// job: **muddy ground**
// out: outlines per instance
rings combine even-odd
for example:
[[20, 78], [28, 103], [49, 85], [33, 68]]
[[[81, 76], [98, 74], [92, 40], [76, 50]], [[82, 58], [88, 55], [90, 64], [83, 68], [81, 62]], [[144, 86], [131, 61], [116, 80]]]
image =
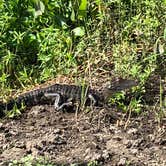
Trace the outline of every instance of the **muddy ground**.
[[93, 111], [77, 113], [57, 112], [50, 106], [35, 106], [23, 113], [20, 117], [13, 119], [3, 119], [0, 123], [0, 161], [1, 165], [9, 165], [10, 161], [17, 159], [19, 161], [21, 158], [30, 154], [35, 157], [43, 156], [53, 163], [53, 165], [60, 164], [64, 164], [68, 165], [72, 163], [86, 164], [91, 161], [95, 161], [100, 165], [108, 165], [113, 166], [117, 165], [121, 166], [126, 165], [135, 165], [162, 166], [166, 166], [166, 119], [163, 118], [162, 124], [157, 119], [153, 109], [148, 113], [144, 112], [140, 116], [132, 117], [124, 116], [126, 115], [121, 113], [115, 108], [110, 108], [109, 110], [102, 108], [94, 108]]

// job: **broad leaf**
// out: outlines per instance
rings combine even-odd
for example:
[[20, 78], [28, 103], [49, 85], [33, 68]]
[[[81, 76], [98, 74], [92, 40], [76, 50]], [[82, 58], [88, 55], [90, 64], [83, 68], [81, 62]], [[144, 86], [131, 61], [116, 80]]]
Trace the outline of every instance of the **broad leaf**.
[[85, 17], [86, 16], [87, 8], [87, 0], [82, 0], [80, 6], [79, 7], [78, 18], [81, 19]]
[[85, 34], [85, 30], [84, 27], [77, 27], [72, 30], [75, 36], [80, 36], [80, 37], [84, 35]]
[[87, 0], [82, 0], [80, 6], [79, 5], [79, 10], [86, 10], [87, 6]]

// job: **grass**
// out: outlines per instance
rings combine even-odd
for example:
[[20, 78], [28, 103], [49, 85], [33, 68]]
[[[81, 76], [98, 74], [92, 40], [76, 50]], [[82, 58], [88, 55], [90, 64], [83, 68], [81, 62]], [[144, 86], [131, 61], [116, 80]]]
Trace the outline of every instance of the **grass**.
[[34, 158], [34, 157], [30, 155], [26, 155], [28, 156], [23, 157], [18, 161], [19, 160], [15, 160], [9, 163], [9, 166], [19, 166], [17, 165], [22, 166], [20, 165], [29, 166], [52, 166], [54, 165], [43, 158], [42, 157], [38, 158]]
[[[28, 166], [63, 166], [67, 164], [61, 164], [50, 163], [48, 160], [41, 157], [37, 158], [32, 157], [34, 156], [28, 155], [24, 157], [23, 157], [18, 161], [19, 160], [15, 160], [9, 163], [9, 166], [23, 166], [21, 165]], [[97, 161], [91, 161], [87, 163], [81, 163], [77, 164], [79, 163], [68, 164], [70, 166], [82, 166], [80, 165], [89, 166], [97, 166], [99, 165]]]
[[[74, 78], [76, 83], [80, 80], [91, 86], [95, 86], [98, 82], [102, 84], [114, 77], [133, 78], [140, 81], [140, 86], [136, 91], [136, 96], [140, 96], [138, 100], [131, 101], [131, 105], [138, 105], [133, 107], [137, 111], [137, 107], [140, 103], [140, 98], [145, 91], [145, 85], [147, 81], [154, 73], [161, 76], [162, 80], [166, 79], [166, 56], [165, 52], [166, 38], [166, 26], [165, 28], [166, 16], [165, 12], [166, 6], [166, 1], [161, 1], [147, 0], [142, 2], [138, 1], [122, 1], [118, 0], [112, 1], [87, 1], [83, 0], [79, 1], [67, 1], [65, 0], [48, 2], [39, 0], [27, 1], [16, 1], [12, 0], [8, 2], [2, 0], [0, 4], [0, 56], [1, 63], [0, 66], [0, 80], [1, 98], [8, 96], [14, 91], [22, 90], [55, 78], [59, 75], [66, 75], [70, 80]], [[160, 96], [160, 107], [164, 104]], [[157, 94], [161, 96], [161, 90]]]

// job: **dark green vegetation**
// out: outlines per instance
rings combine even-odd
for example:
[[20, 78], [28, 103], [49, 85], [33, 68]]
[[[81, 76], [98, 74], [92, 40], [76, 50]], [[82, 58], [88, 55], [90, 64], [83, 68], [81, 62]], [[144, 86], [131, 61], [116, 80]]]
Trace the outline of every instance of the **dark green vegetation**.
[[[105, 61], [113, 64], [115, 74], [119, 74], [124, 77], [131, 75], [144, 82], [154, 70], [160, 66], [165, 67], [165, 45], [166, 31], [165, 27], [166, 17], [166, 1], [159, 1], [147, 0], [140, 3], [140, 1], [102, 1], [98, 0], [94, 1], [79, 0], [69, 1], [64, 0], [58, 1], [54, 0], [50, 1], [30, 0], [23, 1], [19, 0], [15, 1], [14, 0], [6, 1], [2, 0], [0, 6], [0, 19], [1, 25], [0, 37], [0, 56], [1, 60], [0, 69], [0, 80], [2, 92], [6, 89], [23, 87], [42, 82], [55, 77], [59, 74], [76, 75], [82, 71], [86, 74], [92, 75], [100, 69], [93, 68], [93, 66], [110, 71], [114, 70], [108, 65], [106, 69], [99, 63]], [[90, 67], [92, 71], [86, 72]]]

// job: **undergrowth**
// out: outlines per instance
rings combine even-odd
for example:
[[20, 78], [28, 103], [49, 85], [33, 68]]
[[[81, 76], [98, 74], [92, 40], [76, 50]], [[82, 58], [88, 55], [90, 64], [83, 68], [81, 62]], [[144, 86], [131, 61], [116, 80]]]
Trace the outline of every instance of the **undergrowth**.
[[[142, 2], [138, 0], [134, 1], [116, 0], [111, 1], [107, 0], [88, 0], [76, 0], [72, 1], [60, 0], [61, 1], [53, 0], [49, 1], [41, 0], [13, 0], [7, 1], [1, 0], [0, 3], [0, 68], [0, 80], [1, 98], [10, 95], [11, 91], [25, 88], [54, 78], [58, 75], [65, 75], [68, 77], [74, 77], [76, 81], [82, 80], [94, 87], [97, 82], [104, 83], [112, 77], [120, 76], [124, 78], [131, 78], [139, 80], [140, 85], [137, 91], [138, 100], [133, 99], [130, 104], [138, 110], [140, 105], [140, 97], [145, 91], [145, 85], [149, 77], [155, 73], [161, 76], [161, 79], [166, 79], [166, 56], [165, 52], [166, 38], [166, 29], [165, 25], [166, 19], [166, 1], [146, 0]], [[160, 104], [164, 105], [161, 98]], [[158, 92], [161, 97], [161, 90]]]

